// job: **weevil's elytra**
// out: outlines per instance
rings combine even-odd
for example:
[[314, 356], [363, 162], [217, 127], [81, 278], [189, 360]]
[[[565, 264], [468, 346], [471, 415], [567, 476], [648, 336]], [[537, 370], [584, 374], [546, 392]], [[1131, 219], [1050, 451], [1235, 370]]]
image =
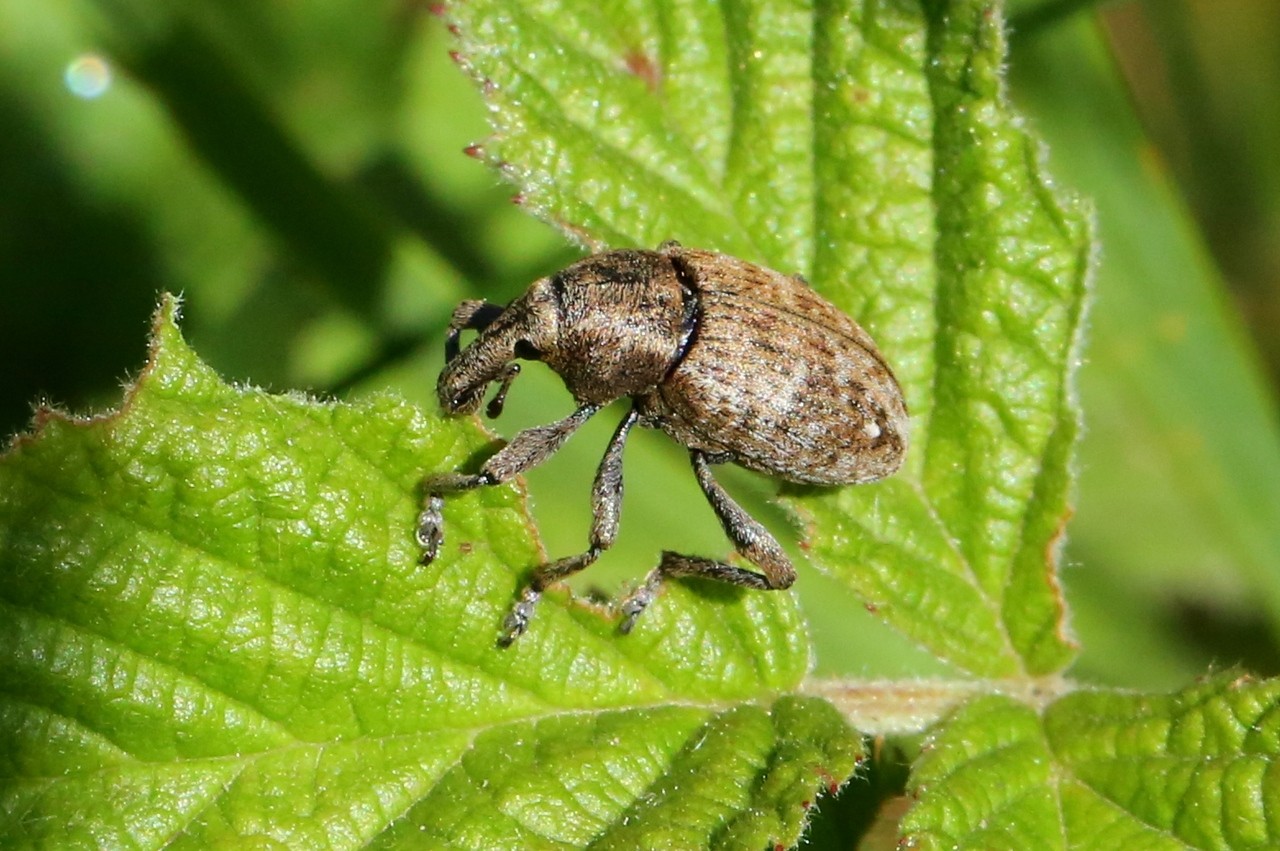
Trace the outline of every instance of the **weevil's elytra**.
[[[626, 439], [634, 426], [661, 429], [689, 450], [695, 476], [735, 548], [759, 573], [715, 560], [666, 552], [640, 588], [620, 603], [622, 632], [628, 632], [668, 577], [697, 575], [761, 590], [785, 589], [794, 582], [794, 569], [775, 539], [718, 485], [710, 466], [730, 462], [790, 481], [822, 485], [856, 484], [883, 478], [898, 470], [907, 446], [908, 415], [898, 381], [869, 336], [856, 323], [797, 279], [729, 256], [667, 243], [655, 251], [619, 250], [596, 254], [538, 281], [506, 308], [481, 301], [464, 301], [453, 314], [446, 343], [446, 365], [436, 384], [440, 405], [449, 414], [473, 413], [492, 382], [500, 383], [488, 411], [496, 417], [521, 360], [541, 360], [559, 374], [578, 405], [573, 413], [558, 422], [520, 432], [474, 474], [447, 473], [429, 478], [417, 533], [425, 563], [435, 558], [443, 541], [443, 495], [504, 482], [546, 460], [591, 416], [617, 398], [630, 398], [633, 404], [608, 445], [593, 484], [593, 519], [587, 551], [538, 567], [504, 623], [503, 646], [523, 634], [545, 587], [592, 564], [616, 539], [622, 495], [622, 454]], [[459, 348], [460, 333], [469, 329], [480, 333], [467, 347]]]

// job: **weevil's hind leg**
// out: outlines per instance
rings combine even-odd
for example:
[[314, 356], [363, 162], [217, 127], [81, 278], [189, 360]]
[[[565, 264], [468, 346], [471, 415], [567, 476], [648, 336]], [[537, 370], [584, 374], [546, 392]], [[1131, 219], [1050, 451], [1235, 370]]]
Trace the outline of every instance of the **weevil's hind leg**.
[[600, 405], [584, 405], [562, 420], [520, 432], [502, 449], [487, 460], [477, 474], [447, 473], [428, 477], [424, 483], [425, 497], [423, 509], [419, 517], [416, 538], [423, 551], [421, 563], [428, 564], [436, 557], [444, 540], [442, 511], [444, 495], [502, 483], [541, 463], [560, 448], [581, 425], [600, 409]]
[[630, 632], [639, 616], [656, 597], [661, 585], [666, 579], [683, 576], [698, 576], [758, 590], [781, 590], [791, 586], [795, 578], [794, 567], [774, 537], [734, 501], [712, 476], [709, 463], [704, 453], [694, 450], [690, 454], [698, 482], [738, 553], [764, 572], [759, 573], [711, 559], [664, 552], [660, 563], [648, 576], [644, 584], [621, 603], [619, 608], [623, 618], [619, 628], [625, 633]]
[[537, 569], [503, 623], [503, 634], [498, 643], [502, 646], [508, 646], [526, 630], [536, 605], [546, 587], [589, 566], [615, 542], [618, 531], [623, 494], [623, 453], [629, 433], [640, 417], [634, 406], [619, 424], [608, 446], [595, 476], [592, 494], [593, 517], [588, 549], [581, 554], [560, 559]]
[[464, 300], [455, 309], [449, 322], [445, 343], [446, 363], [451, 362], [460, 352], [459, 338], [462, 330], [482, 330], [487, 327], [506, 309], [502, 306], [481, 300]]

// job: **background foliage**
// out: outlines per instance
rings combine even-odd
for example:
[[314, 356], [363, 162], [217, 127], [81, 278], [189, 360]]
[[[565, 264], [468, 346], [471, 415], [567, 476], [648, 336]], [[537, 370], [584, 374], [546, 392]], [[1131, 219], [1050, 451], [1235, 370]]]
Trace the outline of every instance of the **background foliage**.
[[[450, 37], [424, 7], [409, 4], [331, 2], [303, 10], [277, 5], [181, 3], [160, 11], [124, 1], [41, 4], [0, 2], [0, 288], [0, 420], [6, 433], [23, 428], [31, 400], [43, 396], [80, 410], [116, 400], [120, 377], [143, 362], [146, 320], [162, 288], [186, 293], [186, 336], [219, 373], [278, 388], [305, 387], [341, 395], [390, 386], [427, 407], [439, 357], [439, 332], [453, 302], [471, 294], [501, 301], [575, 254], [558, 235], [523, 213], [490, 171], [461, 153], [487, 134], [480, 98], [449, 62]], [[1280, 221], [1280, 164], [1271, 142], [1280, 130], [1280, 24], [1268, 0], [1234, 3], [1118, 3], [1098, 12], [1081, 3], [1013, 3], [1010, 69], [1013, 99], [1049, 144], [1054, 175], [1096, 201], [1103, 253], [1081, 393], [1087, 419], [1077, 517], [1072, 521], [1065, 579], [1085, 653], [1073, 673], [1094, 682], [1171, 688], [1215, 667], [1239, 662], [1259, 673], [1276, 673], [1280, 610], [1280, 437], [1275, 416], [1280, 261], [1273, 236]], [[654, 435], [640, 435], [632, 452], [626, 520], [619, 545], [590, 580], [607, 588], [668, 546], [715, 552], [724, 547], [678, 452]], [[938, 664], [868, 617], [841, 587], [810, 571], [797, 583], [825, 672], [869, 676], [921, 675]], [[586, 533], [585, 487], [611, 425], [599, 422], [531, 481], [536, 513], [551, 552], [577, 551]], [[504, 434], [568, 409], [555, 381], [529, 373], [502, 423]], [[113, 57], [114, 83], [101, 98], [70, 95], [64, 74], [74, 58], [98, 51]], [[775, 530], [787, 524], [765, 501], [773, 486], [743, 474], [730, 483]], [[642, 533], [663, 527], [660, 542]]]

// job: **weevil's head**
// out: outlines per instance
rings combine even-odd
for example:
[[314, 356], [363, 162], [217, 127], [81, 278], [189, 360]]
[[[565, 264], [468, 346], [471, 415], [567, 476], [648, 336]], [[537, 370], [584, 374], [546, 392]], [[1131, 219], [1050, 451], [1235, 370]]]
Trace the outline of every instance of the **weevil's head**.
[[[504, 309], [483, 307], [481, 302], [464, 302], [451, 323], [450, 352], [455, 352], [438, 379], [437, 391], [441, 407], [449, 414], [467, 414], [478, 410], [488, 385], [498, 380], [503, 384], [489, 410], [492, 417], [500, 410], [504, 391], [517, 370], [515, 359], [539, 360], [555, 371], [578, 403], [606, 404], [617, 398], [648, 392], [661, 383], [674, 367], [692, 333], [697, 314], [697, 299], [667, 252], [621, 249], [593, 255], [532, 284], [527, 292]], [[477, 338], [463, 350], [456, 351], [457, 332], [465, 328], [480, 330]]]
[[[450, 356], [437, 381], [437, 396], [442, 410], [449, 415], [467, 415], [479, 409], [490, 383], [502, 380], [503, 386], [490, 409], [491, 416], [496, 416], [507, 384], [518, 370], [514, 363], [517, 359], [539, 360], [546, 349], [555, 345], [558, 334], [558, 314], [550, 278], [544, 278], [537, 281], [522, 295], [480, 328], [478, 336], [468, 345]], [[450, 334], [457, 334], [456, 324]]]

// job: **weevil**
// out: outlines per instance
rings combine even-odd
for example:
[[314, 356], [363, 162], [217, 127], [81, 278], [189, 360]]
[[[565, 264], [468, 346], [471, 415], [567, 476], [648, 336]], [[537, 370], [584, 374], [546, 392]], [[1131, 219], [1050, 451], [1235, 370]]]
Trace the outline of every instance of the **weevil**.
[[[464, 300], [452, 314], [446, 338], [446, 363], [435, 387], [442, 410], [451, 415], [474, 414], [491, 384], [499, 384], [486, 413], [497, 418], [522, 360], [542, 361], [561, 377], [577, 408], [562, 420], [519, 432], [473, 474], [447, 473], [428, 477], [417, 533], [425, 564], [434, 560], [443, 542], [443, 497], [448, 494], [503, 483], [550, 458], [591, 416], [618, 399], [628, 398], [631, 405], [613, 434], [594, 478], [588, 549], [537, 567], [503, 622], [500, 644], [506, 647], [524, 632], [546, 587], [591, 565], [617, 538], [623, 492], [623, 448], [634, 426], [660, 429], [688, 450], [696, 479], [736, 551], [760, 572], [712, 559], [666, 551], [642, 584], [619, 604], [621, 632], [628, 633], [667, 579], [694, 575], [762, 591], [789, 588], [795, 580], [795, 569], [774, 537], [733, 500], [713, 476], [712, 466], [729, 462], [792, 482], [829, 486], [871, 482], [899, 469], [908, 443], [908, 412], [898, 381], [871, 338], [857, 323], [811, 290], [804, 281], [721, 253], [686, 248], [669, 241], [655, 250], [614, 250], [595, 254], [536, 282], [506, 307], [483, 301]], [[465, 349], [459, 343], [464, 330], [479, 332]]]

